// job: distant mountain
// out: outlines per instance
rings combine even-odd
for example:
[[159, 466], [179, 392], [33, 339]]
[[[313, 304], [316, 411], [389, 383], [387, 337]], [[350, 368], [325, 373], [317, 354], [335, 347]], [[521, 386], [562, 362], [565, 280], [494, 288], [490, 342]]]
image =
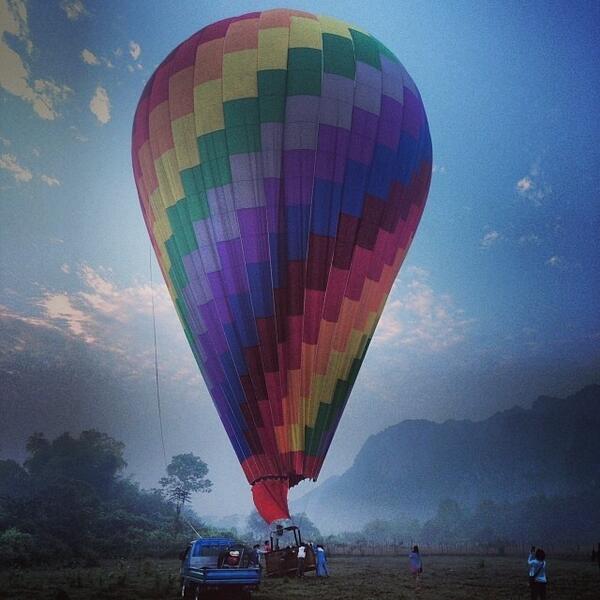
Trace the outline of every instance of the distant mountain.
[[470, 508], [486, 498], [499, 502], [515, 502], [538, 494], [555, 495], [571, 495], [600, 483], [600, 385], [591, 385], [564, 399], [542, 396], [535, 401], [530, 409], [515, 407], [478, 422], [466, 420], [437, 423], [424, 420], [407, 420], [370, 437], [357, 456], [352, 467], [341, 476], [325, 481], [321, 486], [299, 501], [322, 531], [356, 530], [372, 519], [424, 519], [432, 516], [441, 500], [451, 498]]

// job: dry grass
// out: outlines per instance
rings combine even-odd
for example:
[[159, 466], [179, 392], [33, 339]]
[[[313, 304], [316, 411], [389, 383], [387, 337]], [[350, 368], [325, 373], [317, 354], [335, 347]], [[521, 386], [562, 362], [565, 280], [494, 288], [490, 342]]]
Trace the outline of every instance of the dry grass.
[[[416, 592], [407, 565], [407, 560], [402, 557], [334, 557], [330, 559], [331, 578], [318, 580], [311, 573], [303, 580], [288, 579], [263, 581], [260, 592], [253, 595], [255, 600], [403, 600], [501, 600], [529, 599], [525, 561], [521, 558], [507, 557], [487, 557], [483, 559], [475, 557], [424, 556], [425, 571], [420, 590]], [[130, 561], [120, 563], [112, 562], [96, 568], [72, 569], [7, 571], [0, 572], [0, 598], [9, 600], [62, 599], [80, 600], [105, 599], [140, 599], [158, 598], [173, 600], [178, 597], [178, 561]], [[548, 600], [598, 600], [600, 596], [600, 573], [597, 566], [587, 561], [550, 559], [548, 568], [550, 581], [548, 589]]]

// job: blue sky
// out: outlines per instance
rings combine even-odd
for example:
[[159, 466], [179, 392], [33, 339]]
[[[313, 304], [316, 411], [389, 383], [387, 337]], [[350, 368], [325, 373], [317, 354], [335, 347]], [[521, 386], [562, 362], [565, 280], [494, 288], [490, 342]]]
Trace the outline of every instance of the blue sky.
[[[434, 151], [434, 177], [423, 220], [380, 324], [324, 470], [324, 478], [347, 468], [367, 436], [403, 418], [482, 418], [514, 404], [528, 404], [539, 394], [566, 394], [598, 379], [600, 363], [600, 212], [599, 207], [600, 5], [596, 3], [446, 2], [310, 2], [277, 3], [344, 19], [371, 32], [395, 52], [419, 86], [429, 119]], [[138, 96], [154, 68], [176, 44], [207, 24], [224, 17], [273, 7], [267, 2], [121, 2], [0, 0], [0, 323], [21, 323], [34, 333], [48, 330], [129, 366], [128, 376], [147, 382], [152, 376], [149, 270], [149, 245], [130, 168], [130, 129]], [[162, 376], [165, 387], [168, 450], [194, 452], [222, 463], [221, 490], [243, 489], [244, 482], [200, 380], [154, 263]], [[81, 406], [76, 421], [51, 410], [47, 430], [103, 425], [131, 444], [131, 466], [144, 482], [150, 480], [142, 454], [159, 461], [152, 398], [145, 397], [98, 413]], [[3, 341], [0, 329], [0, 343], [15, 356], [32, 349], [34, 334], [23, 348], [11, 338]], [[217, 488], [206, 506], [215, 511], [233, 509]], [[9, 427], [23, 438], [31, 431], [16, 415]], [[135, 402], [144, 407], [144, 427], [140, 426]], [[40, 345], [40, 352], [56, 355], [55, 348]], [[16, 433], [8, 447], [19, 451]], [[198, 420], [192, 429], [188, 412]]]

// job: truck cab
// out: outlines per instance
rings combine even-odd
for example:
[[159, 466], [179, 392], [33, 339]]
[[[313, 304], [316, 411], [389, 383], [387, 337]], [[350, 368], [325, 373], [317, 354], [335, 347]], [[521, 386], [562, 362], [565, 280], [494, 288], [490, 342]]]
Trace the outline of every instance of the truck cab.
[[258, 589], [260, 582], [260, 567], [251, 563], [251, 550], [244, 545], [230, 538], [201, 538], [191, 542], [180, 555], [181, 561], [180, 575], [181, 579], [181, 597], [196, 600], [204, 597], [212, 591], [226, 591], [235, 592], [237, 598], [250, 598], [252, 591]]

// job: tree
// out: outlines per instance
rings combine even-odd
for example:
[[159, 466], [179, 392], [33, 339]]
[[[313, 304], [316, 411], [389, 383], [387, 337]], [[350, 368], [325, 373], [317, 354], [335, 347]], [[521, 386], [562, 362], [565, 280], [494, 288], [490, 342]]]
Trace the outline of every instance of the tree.
[[82, 431], [77, 439], [66, 432], [50, 442], [39, 432], [29, 438], [27, 445], [29, 456], [24, 465], [30, 475], [38, 480], [50, 481], [63, 478], [82, 481], [90, 485], [99, 495], [106, 497], [112, 492], [112, 488], [120, 473], [127, 466], [123, 456], [124, 444], [103, 433], [93, 430]]
[[159, 483], [168, 499], [175, 503], [176, 513], [176, 525], [179, 526], [179, 521], [181, 512], [184, 505], [190, 501], [192, 493], [210, 493], [213, 483], [206, 477], [209, 470], [207, 464], [192, 453], [174, 455], [171, 462], [167, 467], [167, 476], [160, 479]]
[[302, 513], [292, 515], [292, 520], [301, 530], [302, 539], [306, 541], [315, 541], [321, 539], [321, 534], [319, 530], [310, 518], [304, 512]]
[[269, 526], [256, 510], [253, 510], [248, 516], [246, 522], [246, 529], [248, 537], [254, 540], [267, 540], [270, 534], [270, 530]]

